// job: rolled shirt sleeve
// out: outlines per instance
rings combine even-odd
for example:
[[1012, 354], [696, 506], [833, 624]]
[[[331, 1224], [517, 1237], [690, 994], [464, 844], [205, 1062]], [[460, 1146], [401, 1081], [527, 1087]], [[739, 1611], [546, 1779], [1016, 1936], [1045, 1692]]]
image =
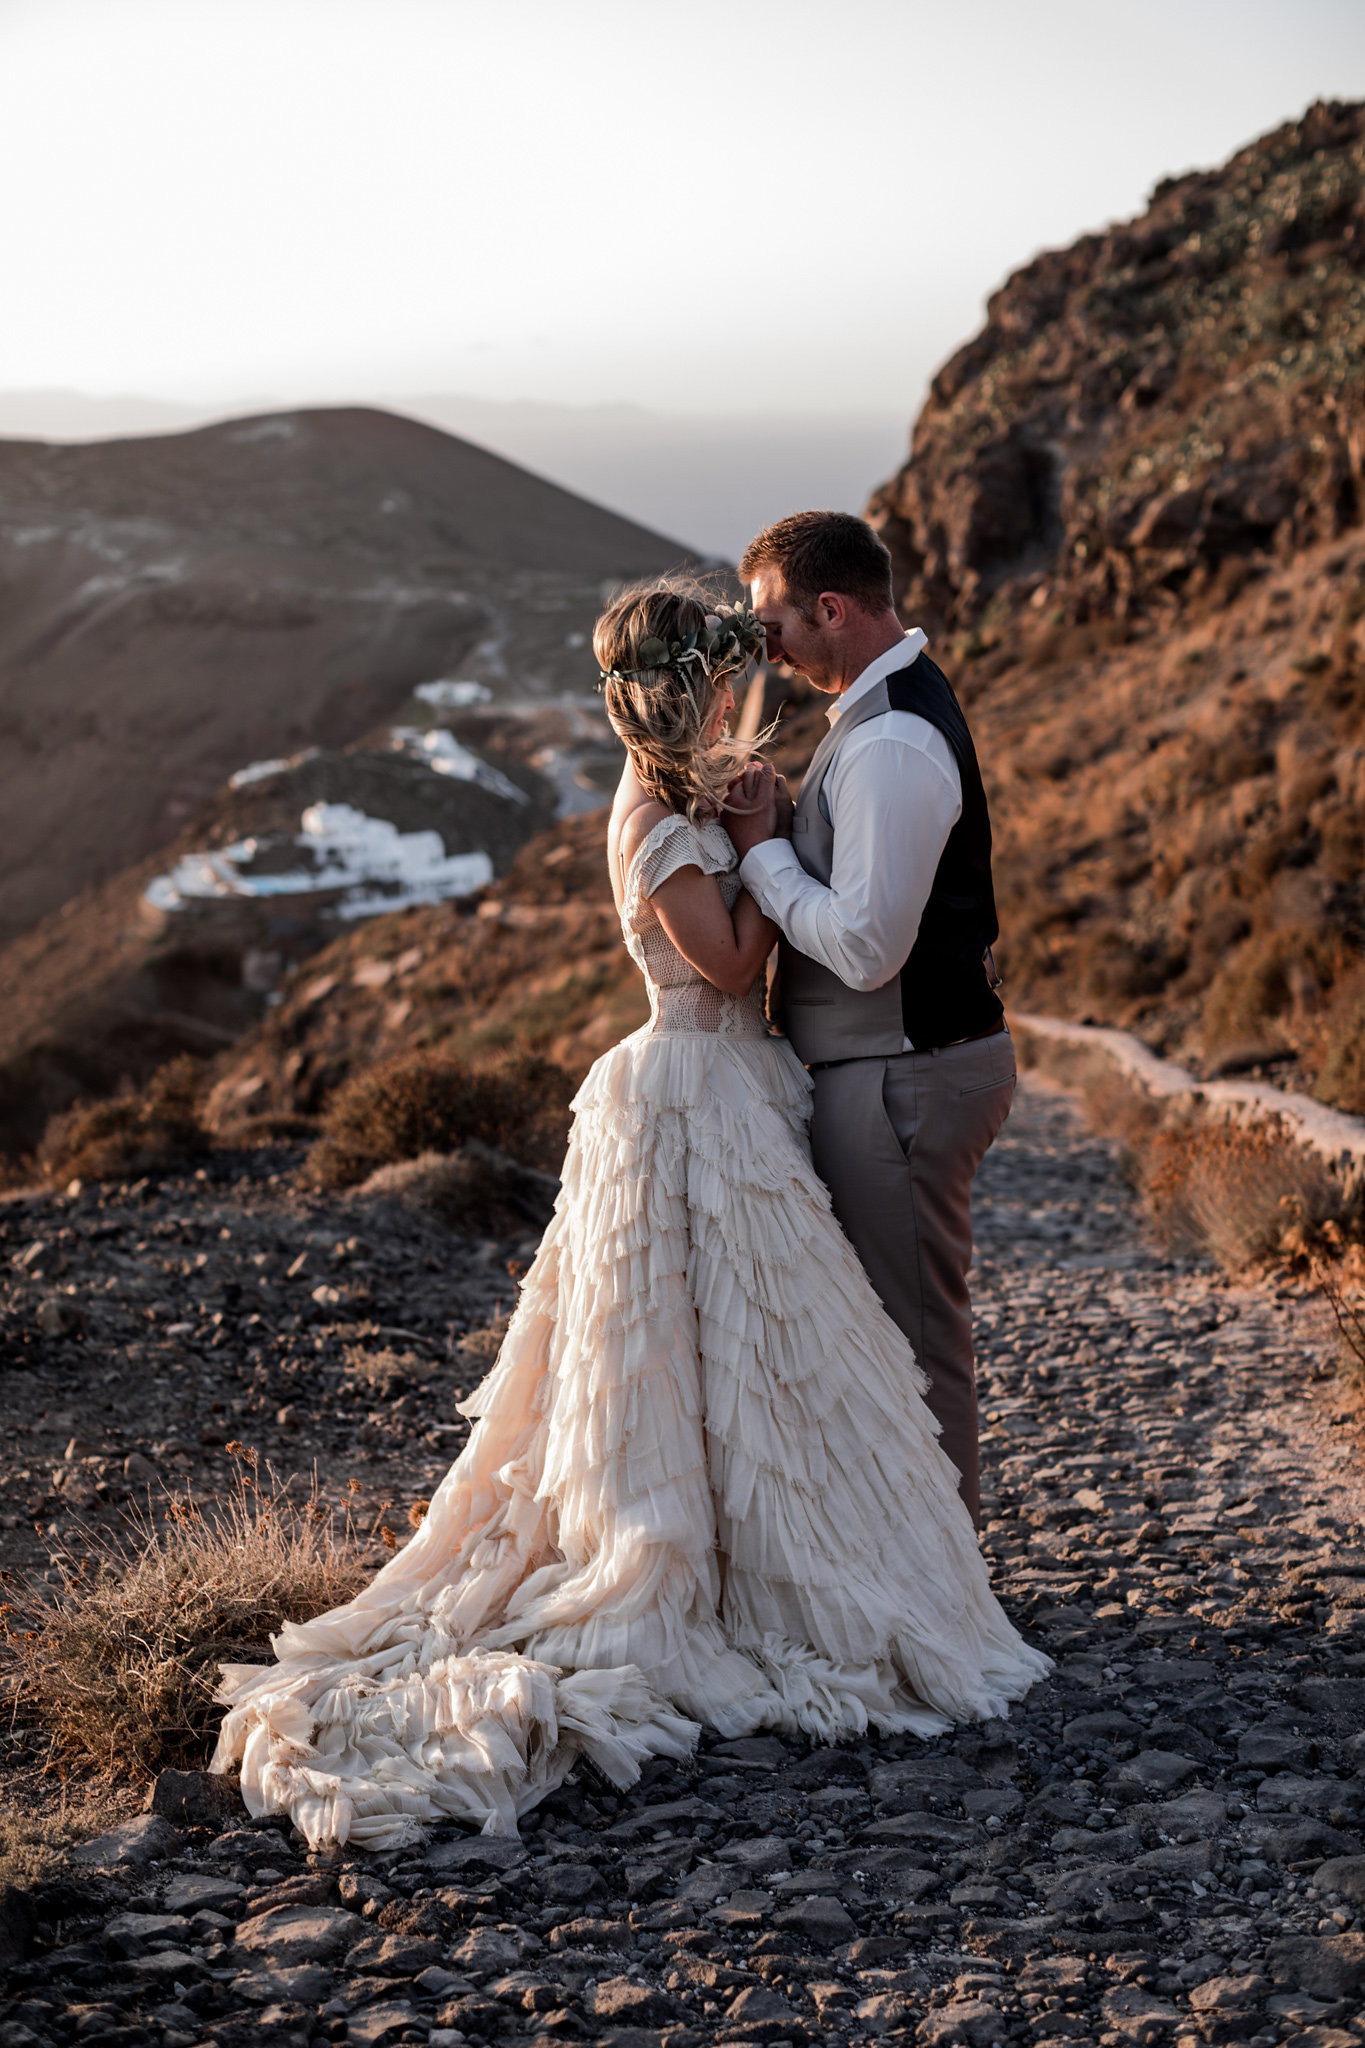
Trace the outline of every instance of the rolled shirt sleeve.
[[908, 959], [947, 839], [962, 812], [960, 775], [949, 745], [937, 728], [914, 713], [895, 711], [866, 722], [837, 752], [823, 783], [834, 831], [833, 870], [828, 888], [802, 868], [789, 841], [775, 838], [752, 849], [740, 865], [743, 884], [796, 950], [826, 967], [851, 989], [869, 993], [893, 979]]

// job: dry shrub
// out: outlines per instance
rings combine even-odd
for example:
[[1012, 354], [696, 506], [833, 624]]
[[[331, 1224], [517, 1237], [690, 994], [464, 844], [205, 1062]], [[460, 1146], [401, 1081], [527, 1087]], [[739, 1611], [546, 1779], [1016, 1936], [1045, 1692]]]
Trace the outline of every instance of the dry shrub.
[[525, 1165], [496, 1148], [472, 1140], [453, 1155], [428, 1153], [381, 1168], [366, 1180], [358, 1192], [361, 1197], [396, 1199], [433, 1215], [452, 1230], [479, 1236], [517, 1236], [530, 1228], [540, 1231], [549, 1223], [559, 1185], [553, 1176]]
[[1332, 985], [1341, 963], [1336, 942], [1312, 928], [1280, 928], [1243, 942], [1214, 979], [1202, 1004], [1201, 1033], [1205, 1054], [1225, 1070], [1282, 1055], [1292, 1049], [1298, 1031]]
[[1240, 1122], [1193, 1117], [1153, 1133], [1144, 1157], [1143, 1190], [1158, 1229], [1171, 1248], [1181, 1254], [1211, 1252], [1227, 1270], [1235, 1272], [1267, 1259], [1303, 1257], [1340, 1212], [1343, 1196], [1323, 1163], [1288, 1137], [1279, 1121]]
[[60, 1186], [77, 1177], [84, 1180], [127, 1179], [177, 1170], [204, 1156], [212, 1142], [200, 1118], [197, 1098], [203, 1071], [194, 1059], [185, 1054], [159, 1070], [139, 1093], [128, 1090], [104, 1101], [76, 1105], [50, 1119], [38, 1155], [39, 1169], [50, 1184]]
[[1313, 1090], [1317, 1098], [1346, 1112], [1365, 1112], [1365, 975], [1358, 970], [1339, 986], [1324, 1021], [1320, 1060]]
[[215, 1718], [213, 1698], [220, 1662], [268, 1661], [268, 1637], [287, 1621], [304, 1621], [356, 1595], [367, 1578], [349, 1518], [340, 1525], [314, 1494], [296, 1502], [273, 1472], [259, 1473], [255, 1454], [237, 1449], [236, 1479], [223, 1499], [203, 1507], [186, 1494], [167, 1494], [161, 1527], [147, 1513], [136, 1518], [127, 1545], [110, 1544], [88, 1564], [68, 1570], [56, 1588], [35, 1581], [7, 1589], [0, 1649], [0, 1687], [16, 1717], [47, 1728], [56, 1752], [84, 1765], [119, 1772], [203, 1765]]
[[431, 1377], [432, 1367], [411, 1352], [398, 1352], [388, 1346], [372, 1350], [360, 1343], [345, 1347], [343, 1354], [346, 1373], [358, 1389], [375, 1398], [387, 1399], [403, 1392], [411, 1385]]
[[465, 1363], [489, 1370], [496, 1360], [510, 1323], [510, 1315], [498, 1315], [490, 1324], [464, 1335], [457, 1345], [457, 1354]]
[[1358, 1390], [1365, 1391], [1365, 1278], [1361, 1271], [1365, 1263], [1359, 1245], [1346, 1247], [1346, 1256], [1333, 1263], [1319, 1256], [1312, 1259], [1312, 1278], [1331, 1311], [1338, 1331], [1340, 1359], [1344, 1375]]
[[1081, 1090], [1086, 1116], [1093, 1129], [1119, 1142], [1119, 1169], [1133, 1187], [1141, 1187], [1144, 1175], [1144, 1159], [1162, 1120], [1163, 1110], [1146, 1089], [1107, 1061], [1094, 1069], [1082, 1081]]
[[323, 1137], [310, 1156], [306, 1175], [315, 1185], [332, 1188], [354, 1186], [384, 1166], [432, 1153], [451, 1154], [473, 1141], [508, 1152], [527, 1165], [555, 1172], [563, 1158], [574, 1082], [565, 1070], [533, 1053], [514, 1053], [491, 1065], [478, 1068], [441, 1052], [409, 1052], [352, 1078], [332, 1098], [323, 1121]]

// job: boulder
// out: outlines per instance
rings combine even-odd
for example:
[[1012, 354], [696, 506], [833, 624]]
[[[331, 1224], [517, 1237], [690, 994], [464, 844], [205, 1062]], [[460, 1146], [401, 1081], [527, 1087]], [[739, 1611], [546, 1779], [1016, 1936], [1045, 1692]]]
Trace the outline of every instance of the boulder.
[[71, 1861], [79, 1867], [101, 1870], [141, 1868], [176, 1854], [183, 1845], [183, 1837], [165, 1818], [154, 1814], [143, 1814], [121, 1823], [73, 1851]]
[[357, 1915], [338, 1908], [284, 1904], [244, 1921], [236, 1936], [237, 1951], [265, 1957], [273, 1967], [334, 1961], [371, 1932], [365, 1922]]

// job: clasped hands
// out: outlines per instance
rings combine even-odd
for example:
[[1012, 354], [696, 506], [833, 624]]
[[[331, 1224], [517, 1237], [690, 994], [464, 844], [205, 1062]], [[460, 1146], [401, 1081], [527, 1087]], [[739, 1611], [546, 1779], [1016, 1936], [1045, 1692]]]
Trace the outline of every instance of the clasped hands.
[[752, 761], [728, 786], [723, 820], [740, 861], [754, 846], [776, 837], [790, 837], [794, 805], [785, 779], [768, 762]]

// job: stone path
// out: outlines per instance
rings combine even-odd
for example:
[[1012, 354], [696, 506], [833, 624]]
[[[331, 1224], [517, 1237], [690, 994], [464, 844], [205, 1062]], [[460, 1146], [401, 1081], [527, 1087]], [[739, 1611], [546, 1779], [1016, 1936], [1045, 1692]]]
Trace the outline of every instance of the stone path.
[[1365, 1584], [1360, 1447], [1309, 1308], [1168, 1260], [1148, 1244], [1106, 1144], [1080, 1132], [1065, 1098], [1028, 1088], [981, 1179], [979, 1298], [989, 1489], [988, 1543], [1005, 1598], [1058, 1668], [1012, 1718], [926, 1745], [900, 1739], [826, 1751], [766, 1738], [704, 1743], [694, 1766], [655, 1766], [629, 1797], [587, 1783], [566, 1789], [529, 1820], [521, 1843], [439, 1836], [423, 1853], [310, 1857], [282, 1829], [214, 1810], [202, 1780], [162, 1780], [154, 1812], [90, 1846], [67, 1875], [5, 1905], [0, 1934], [11, 1955], [0, 2048], [63, 2042], [247, 2048], [259, 2042], [614, 2042], [618, 2048], [702, 2048], [703, 2043], [1080, 2043], [1348, 2047], [1365, 2039]]

